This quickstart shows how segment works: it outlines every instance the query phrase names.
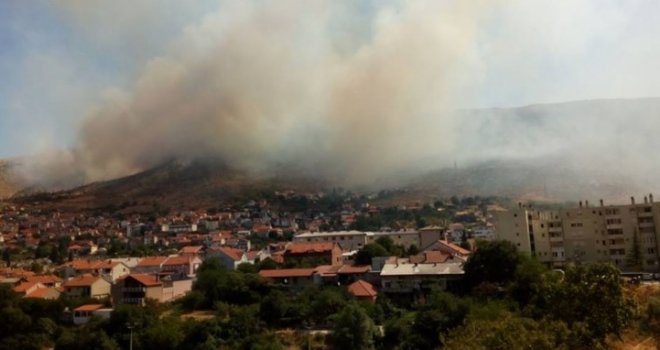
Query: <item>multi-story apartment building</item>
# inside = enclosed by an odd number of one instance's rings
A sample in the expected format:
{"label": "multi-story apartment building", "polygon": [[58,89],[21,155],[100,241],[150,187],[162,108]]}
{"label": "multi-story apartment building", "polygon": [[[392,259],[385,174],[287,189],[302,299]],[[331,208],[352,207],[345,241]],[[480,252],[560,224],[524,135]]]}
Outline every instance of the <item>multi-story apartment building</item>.
{"label": "multi-story apartment building", "polygon": [[642,202],[636,203],[633,196],[629,205],[605,205],[601,199],[598,206],[590,206],[589,202],[580,202],[578,208],[568,208],[555,211],[537,210],[521,204],[513,210],[497,212],[494,217],[496,237],[513,242],[520,251],[535,256],[542,262],[550,266],[560,267],[569,262],[585,262],[608,261],[625,270],[637,270],[656,271],[660,269],[660,248],[659,243],[660,233],[660,203],[653,202],[653,195],[647,195]]}

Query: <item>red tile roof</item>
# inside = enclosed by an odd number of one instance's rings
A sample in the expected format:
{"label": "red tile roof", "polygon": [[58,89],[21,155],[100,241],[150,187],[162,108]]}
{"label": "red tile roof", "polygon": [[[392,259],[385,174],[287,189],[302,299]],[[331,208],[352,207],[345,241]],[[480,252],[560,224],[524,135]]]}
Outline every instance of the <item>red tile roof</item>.
{"label": "red tile roof", "polygon": [[152,267],[156,266],[158,267],[162,265],[168,258],[167,256],[155,256],[151,257],[146,257],[141,260],[140,261],[136,266],[139,267]]}
{"label": "red tile roof", "polygon": [[359,280],[348,286],[348,292],[357,297],[373,297],[377,296],[377,292],[373,286],[368,282],[361,280]]}
{"label": "red tile roof", "polygon": [[88,274],[83,274],[85,275],[78,276],[71,279],[67,281],[62,285],[65,287],[79,287],[90,286],[100,279],[100,277]]}
{"label": "red tile roof", "polygon": [[329,242],[300,243],[290,243],[286,248],[286,253],[291,254],[321,253],[330,252],[333,250],[337,243]]}
{"label": "red tile roof", "polygon": [[361,274],[369,272],[371,270],[371,266],[367,265],[362,266],[350,265],[342,265],[338,271],[337,270],[338,274]]}
{"label": "red tile roof", "polygon": [[220,247],[215,250],[215,251],[220,252],[229,257],[235,261],[240,261],[244,253],[242,250],[236,248],[226,247]]}
{"label": "red tile roof", "polygon": [[316,272],[316,268],[295,268],[293,269],[281,269],[261,270],[258,274],[264,278],[276,278],[299,277],[310,277]]}
{"label": "red tile roof", "polygon": [[31,276],[27,277],[27,281],[32,282],[38,282],[44,284],[52,284],[61,283],[62,279],[54,275],[34,275],[36,276]]}
{"label": "red tile roof", "polygon": [[163,266],[184,265],[189,265],[192,259],[191,257],[187,256],[172,256],[167,259],[163,265]]}
{"label": "red tile roof", "polygon": [[57,289],[53,288],[49,288],[45,287],[47,288],[38,288],[33,291],[25,296],[27,298],[37,298],[41,299],[47,296],[48,293],[52,291],[56,291],[58,296],[60,292]]}
{"label": "red tile roof", "polygon": [[180,250],[179,251],[180,254],[196,254],[201,252],[203,248],[203,246],[187,246],[185,247],[184,247]]}
{"label": "red tile roof", "polygon": [[25,293],[30,289],[39,284],[40,283],[35,281],[31,282],[27,281],[29,282],[24,282],[20,284],[14,288],[14,291],[18,293]]}
{"label": "red tile roof", "polygon": [[95,311],[104,307],[104,305],[100,304],[85,304],[73,310],[76,311]]}
{"label": "red tile roof", "polygon": [[410,263],[429,263],[427,264],[436,263],[443,263],[447,261],[451,257],[449,254],[439,251],[427,251],[423,253],[415,256],[411,256],[409,259]]}
{"label": "red tile roof", "polygon": [[126,278],[131,278],[135,280],[141,284],[145,286],[154,286],[161,285],[161,283],[156,276],[147,274],[131,274],[120,278],[123,280],[128,279]]}
{"label": "red tile roof", "polygon": [[445,240],[439,240],[439,243],[447,247],[461,255],[470,255],[471,253],[470,251],[461,247],[460,246]]}

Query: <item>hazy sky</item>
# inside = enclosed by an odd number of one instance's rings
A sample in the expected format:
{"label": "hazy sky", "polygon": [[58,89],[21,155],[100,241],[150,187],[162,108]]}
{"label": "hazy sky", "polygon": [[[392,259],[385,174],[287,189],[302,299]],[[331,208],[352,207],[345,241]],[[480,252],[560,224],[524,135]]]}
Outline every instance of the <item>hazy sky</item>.
{"label": "hazy sky", "polygon": [[[234,94],[255,91],[257,100],[262,87],[265,94],[278,89],[261,84],[279,80],[296,91],[333,89],[333,97],[350,104],[354,89],[371,88],[359,80],[347,79],[347,74],[360,74],[374,66],[381,67],[368,74],[389,75],[388,66],[405,72],[408,68],[433,79],[424,80],[413,74],[375,80],[382,85],[397,84],[420,91],[397,106],[431,100],[434,95],[423,91],[442,91],[439,98],[448,108],[509,106],[597,98],[660,96],[660,39],[660,1],[583,0],[513,1],[398,1],[346,2],[343,7],[336,2],[292,1],[241,1],[119,0],[0,0],[0,157],[37,153],[53,147],[86,147],[94,143],[93,134],[103,125],[101,119],[116,120],[117,111],[108,111],[108,102],[119,98],[132,112],[155,109],[148,96],[160,82],[162,71],[204,75],[209,54],[244,57],[245,52],[269,59],[248,61],[242,69],[252,71],[259,86],[244,86]],[[278,75],[264,78],[260,69],[276,70],[284,64],[283,70],[311,66],[310,70],[291,79]],[[331,116],[372,114],[376,102],[348,110],[329,107],[325,112]],[[222,80],[233,69],[213,67],[214,80],[203,82],[230,96]],[[291,110],[269,100],[262,105],[276,113],[309,114],[313,108]],[[390,93],[407,94],[392,87],[375,93],[374,99],[387,99]],[[325,79],[318,67],[330,67],[332,84],[316,83]],[[290,44],[296,55],[284,56],[274,50]],[[254,40],[259,47],[246,49],[231,43]],[[339,119],[338,133],[356,126]],[[194,78],[178,76],[169,78],[189,84]],[[205,114],[218,107],[203,100]],[[439,109],[428,107],[414,112],[433,113]],[[210,147],[184,142],[182,147]],[[335,62],[319,64],[327,57],[335,57]],[[441,86],[433,85],[434,78],[443,80]],[[223,44],[210,49],[216,39]],[[313,98],[324,95],[320,92],[308,95]],[[294,96],[276,96],[286,101]],[[92,132],[79,134],[81,128]],[[90,125],[82,121],[97,120]],[[415,57],[414,50],[424,53]],[[273,44],[268,38],[282,42]],[[167,107],[158,106],[159,113]]]}

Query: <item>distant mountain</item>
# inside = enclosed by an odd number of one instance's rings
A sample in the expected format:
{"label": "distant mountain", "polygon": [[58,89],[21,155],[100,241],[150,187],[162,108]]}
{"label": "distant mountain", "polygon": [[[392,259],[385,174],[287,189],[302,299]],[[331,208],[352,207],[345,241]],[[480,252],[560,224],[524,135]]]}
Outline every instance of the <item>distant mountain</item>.
{"label": "distant mountain", "polygon": [[66,209],[92,209],[96,208],[123,209],[129,207],[135,210],[165,208],[197,208],[218,207],[232,204],[238,201],[257,198],[261,193],[271,193],[277,190],[315,191],[323,185],[317,181],[298,178],[294,176],[261,178],[249,177],[245,174],[229,168],[219,160],[209,159],[201,159],[192,161],[170,161],[143,172],[113,180],[93,183],[66,191],[34,193],[30,192],[15,194],[12,200],[19,203],[29,202]]}
{"label": "distant mountain", "polygon": [[0,199],[8,198],[12,196],[18,192],[27,185],[15,171],[16,160],[0,160]]}
{"label": "distant mountain", "polygon": [[[589,199],[623,200],[629,196],[660,191],[660,98],[624,100],[598,100],[536,105],[517,108],[459,110],[459,124],[456,151],[457,167],[453,168],[407,173],[364,189],[369,192],[391,188],[400,189],[400,200],[421,200],[458,195],[498,195],[512,198],[555,201]],[[314,192],[341,184],[331,179],[317,179],[290,166],[282,165],[275,173],[256,178],[226,166],[221,160],[199,159],[191,162],[171,161],[143,172],[111,181],[93,183],[66,191],[47,193],[34,186],[18,191],[25,186],[11,170],[11,164],[0,161],[0,197],[13,195],[16,201],[37,201],[76,208],[94,208],[123,205],[174,207],[214,206],[237,199],[253,197],[261,191],[292,189],[298,192]]]}

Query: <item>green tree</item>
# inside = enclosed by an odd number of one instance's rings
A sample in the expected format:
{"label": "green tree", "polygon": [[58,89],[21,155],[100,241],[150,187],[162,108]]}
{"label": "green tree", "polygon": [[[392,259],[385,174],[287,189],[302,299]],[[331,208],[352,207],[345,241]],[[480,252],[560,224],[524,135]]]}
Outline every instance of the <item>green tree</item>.
{"label": "green tree", "polygon": [[501,313],[496,319],[484,319],[470,320],[467,324],[453,332],[447,340],[444,348],[454,350],[523,350],[527,349],[542,350],[561,350],[576,349],[571,342],[570,331],[563,322],[547,320],[536,321],[528,318],[524,318],[509,312]]}
{"label": "green tree", "polygon": [[470,306],[469,302],[444,292],[434,291],[431,295],[428,303],[422,306],[416,315],[410,331],[402,344],[402,348],[407,349],[433,349],[443,344],[445,336],[454,328],[460,325],[468,314],[470,310]]}
{"label": "green tree", "polygon": [[475,252],[470,257],[464,266],[465,273],[464,278],[469,288],[473,288],[484,282],[499,284],[503,285],[512,281],[518,266],[521,261],[521,257],[516,248],[511,242],[502,240],[496,240],[494,241],[480,241]]}
{"label": "green tree", "polygon": [[375,348],[376,327],[373,322],[362,308],[355,302],[351,302],[333,317],[334,324],[333,331],[330,336],[330,342],[334,349],[363,349],[367,350]]}
{"label": "green tree", "polygon": [[630,323],[636,313],[636,303],[632,299],[625,296],[623,292],[623,283],[618,269],[609,263],[598,263],[587,266],[572,266],[567,269],[563,281],[551,293],[547,313],[555,319],[565,321],[571,329],[579,328],[583,330],[580,336],[582,340],[581,345],[587,347],[603,343],[607,335],[612,334],[619,335]]}
{"label": "green tree", "polygon": [[371,265],[373,257],[377,257],[388,256],[390,255],[389,251],[379,244],[377,243],[368,243],[361,249],[356,253],[355,262],[356,265]]}

